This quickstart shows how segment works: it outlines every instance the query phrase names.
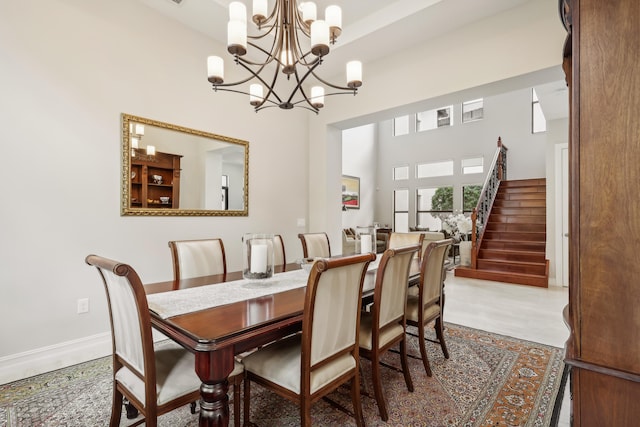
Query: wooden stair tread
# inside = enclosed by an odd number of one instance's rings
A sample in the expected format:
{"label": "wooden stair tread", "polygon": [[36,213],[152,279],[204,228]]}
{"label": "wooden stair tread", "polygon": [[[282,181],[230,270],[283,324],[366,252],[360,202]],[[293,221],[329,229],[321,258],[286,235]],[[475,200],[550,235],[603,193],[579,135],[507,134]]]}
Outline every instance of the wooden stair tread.
{"label": "wooden stair tread", "polygon": [[541,287],[548,287],[548,278],[544,275],[531,274],[527,273],[507,272],[495,270],[481,269],[475,269],[461,266],[457,266],[454,271],[454,275],[457,277],[463,277],[495,281],[506,283],[517,284]]}

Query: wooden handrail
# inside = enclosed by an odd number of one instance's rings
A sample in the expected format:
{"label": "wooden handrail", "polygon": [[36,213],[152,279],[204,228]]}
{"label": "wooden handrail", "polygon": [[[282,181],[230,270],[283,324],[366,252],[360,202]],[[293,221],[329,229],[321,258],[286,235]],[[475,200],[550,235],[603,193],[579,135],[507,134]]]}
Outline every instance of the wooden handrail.
{"label": "wooden handrail", "polygon": [[[489,214],[491,210],[501,181],[507,179],[507,148],[502,142],[499,136],[497,143],[497,149],[494,155],[490,169],[486,177],[478,202],[471,215],[472,225],[471,269],[477,269],[477,260],[479,248],[482,240],[488,219]],[[477,226],[479,221],[481,225],[479,230]]]}

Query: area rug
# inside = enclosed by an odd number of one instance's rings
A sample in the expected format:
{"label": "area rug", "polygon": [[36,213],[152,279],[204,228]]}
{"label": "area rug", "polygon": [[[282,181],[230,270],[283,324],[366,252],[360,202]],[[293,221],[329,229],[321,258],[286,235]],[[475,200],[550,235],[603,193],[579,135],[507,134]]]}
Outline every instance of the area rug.
{"label": "area rug", "polygon": [[[563,353],[561,349],[447,323],[445,334],[451,358],[445,360],[438,344],[427,343],[433,376],[426,377],[421,360],[409,358],[410,369],[415,391],[411,393],[407,391],[402,374],[390,369],[382,368],[384,391],[388,403],[389,419],[387,424],[380,419],[373,395],[369,361],[362,360],[363,392],[362,403],[366,426],[390,425],[402,426],[549,426],[555,401],[560,388],[563,368]],[[0,386],[0,427],[108,426],[111,400],[111,358],[102,358],[93,361]],[[251,404],[251,421],[260,427],[298,426],[300,422],[297,406],[252,383]],[[314,425],[323,426],[355,425],[353,418],[323,400],[313,405],[312,416]],[[191,415],[188,406],[159,417],[159,426],[170,427],[198,425],[197,415]],[[330,394],[331,400],[351,409],[349,390],[345,388]],[[417,337],[409,339],[409,352],[419,356]],[[399,365],[397,354],[390,353],[384,358],[390,364]],[[132,423],[123,414],[121,425]]]}

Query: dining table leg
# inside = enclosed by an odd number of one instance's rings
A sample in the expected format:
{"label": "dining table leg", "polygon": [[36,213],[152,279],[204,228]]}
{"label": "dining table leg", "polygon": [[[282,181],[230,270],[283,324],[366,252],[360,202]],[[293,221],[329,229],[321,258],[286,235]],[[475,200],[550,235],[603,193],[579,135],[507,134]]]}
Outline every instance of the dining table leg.
{"label": "dining table leg", "polygon": [[199,423],[199,427],[227,427],[229,423],[228,375],[232,372],[234,365],[234,351],[231,348],[209,351],[196,352],[196,373],[202,381],[200,389],[201,393]]}

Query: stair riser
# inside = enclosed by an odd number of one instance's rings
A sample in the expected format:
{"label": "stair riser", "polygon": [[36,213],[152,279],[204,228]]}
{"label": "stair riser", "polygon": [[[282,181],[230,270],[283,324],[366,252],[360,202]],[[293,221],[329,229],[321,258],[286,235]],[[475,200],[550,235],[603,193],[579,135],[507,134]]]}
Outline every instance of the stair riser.
{"label": "stair riser", "polygon": [[532,223],[537,224],[546,223],[546,216],[542,215],[509,215],[495,214],[492,212],[490,216],[490,221],[494,222],[513,223],[525,223],[530,224]]}
{"label": "stair riser", "polygon": [[540,275],[544,276],[546,268],[546,264],[534,265],[524,264],[508,263],[504,263],[487,260],[478,260],[477,265],[479,269],[498,271],[528,274]]}
{"label": "stair riser", "polygon": [[542,216],[546,216],[546,208],[542,207],[519,207],[515,208],[511,207],[500,207],[494,206],[491,212],[492,214],[505,215]]}
{"label": "stair riser", "polygon": [[511,194],[524,193],[546,193],[546,187],[542,186],[525,186],[521,187],[502,187],[498,189],[498,194],[505,193]]}
{"label": "stair riser", "polygon": [[506,208],[529,207],[546,207],[546,199],[540,199],[518,200],[512,200],[496,199],[493,205],[494,209],[499,208]]}
{"label": "stair riser", "polygon": [[487,224],[486,231],[503,231],[526,232],[546,232],[546,224],[530,224],[508,223],[492,223]]}
{"label": "stair riser", "polygon": [[536,242],[544,242],[546,239],[546,233],[524,232],[513,232],[491,231],[487,230],[484,234],[484,238],[492,240],[506,240],[513,241]]}
{"label": "stair riser", "polygon": [[482,240],[482,249],[496,249],[522,251],[545,251],[545,242],[507,242],[492,240],[487,240],[486,238]]}
{"label": "stair riser", "polygon": [[508,187],[510,188],[514,187],[531,186],[541,186],[546,187],[546,179],[542,178],[537,179],[529,179],[519,180],[501,181],[500,188],[504,188]]}
{"label": "stair riser", "polygon": [[484,249],[479,251],[478,258],[485,260],[492,259],[496,259],[521,262],[544,263],[545,261],[545,253],[543,252],[536,253],[526,252],[506,252],[487,249]]}
{"label": "stair riser", "polygon": [[515,193],[511,194],[505,193],[501,193],[499,192],[496,196],[496,200],[546,200],[546,193]]}

